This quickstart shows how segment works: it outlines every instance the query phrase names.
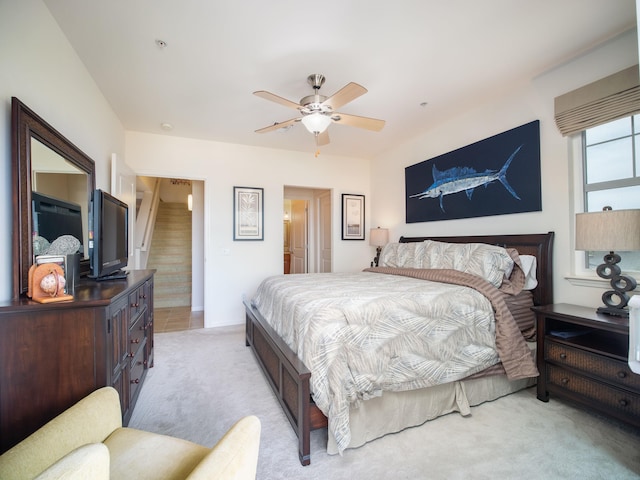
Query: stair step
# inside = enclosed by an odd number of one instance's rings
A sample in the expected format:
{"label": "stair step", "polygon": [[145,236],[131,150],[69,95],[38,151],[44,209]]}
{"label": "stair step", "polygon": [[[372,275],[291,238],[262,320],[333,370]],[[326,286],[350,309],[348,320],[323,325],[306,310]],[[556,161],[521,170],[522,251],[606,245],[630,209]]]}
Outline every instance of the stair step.
{"label": "stair step", "polygon": [[191,272],[187,270],[178,271],[158,270],[157,271],[154,277],[155,281],[155,285],[159,285],[184,284],[186,283],[191,284]]}
{"label": "stair step", "polygon": [[184,295],[191,296],[191,285],[187,284],[182,286],[178,285],[173,285],[169,284],[163,287],[156,286],[154,281],[154,303],[156,298],[161,298],[167,296],[175,296]]}
{"label": "stair step", "polygon": [[181,239],[191,239],[191,227],[186,228],[182,230],[168,230],[173,227],[169,226],[171,225],[164,226],[161,224],[156,223],[154,227],[158,230],[154,234],[154,241],[158,239],[162,240]]}
{"label": "stair step", "polygon": [[162,243],[158,243],[154,241],[151,246],[150,250],[150,254],[153,254],[155,252],[162,252],[165,256],[168,252],[169,254],[178,253],[182,255],[191,254],[191,250],[186,248],[185,245],[187,242],[180,244],[174,242],[170,244]]}
{"label": "stair step", "polygon": [[170,222],[175,223],[176,226],[183,226],[191,222],[191,217],[190,212],[188,215],[183,212],[165,212],[159,211],[156,217],[156,222],[165,223]]}
{"label": "stair step", "polygon": [[186,270],[191,271],[191,257],[166,255],[164,256],[149,257],[148,262],[148,267],[157,269],[165,267],[171,270]]}
{"label": "stair step", "polygon": [[191,257],[191,253],[189,250],[188,252],[182,247],[161,247],[151,248],[151,252],[148,259],[154,259],[152,260],[161,259],[165,257],[177,257],[181,259],[187,259],[190,261]]}
{"label": "stair step", "polygon": [[175,296],[167,295],[156,299],[154,297],[154,308],[182,307],[182,306],[186,307],[191,306],[191,295],[185,295]]}
{"label": "stair step", "polygon": [[147,264],[149,268],[157,269],[154,279],[154,306],[158,308],[190,306],[192,286],[191,281],[191,244],[192,238],[191,225],[192,217],[185,204],[161,202],[157,214],[154,233]]}

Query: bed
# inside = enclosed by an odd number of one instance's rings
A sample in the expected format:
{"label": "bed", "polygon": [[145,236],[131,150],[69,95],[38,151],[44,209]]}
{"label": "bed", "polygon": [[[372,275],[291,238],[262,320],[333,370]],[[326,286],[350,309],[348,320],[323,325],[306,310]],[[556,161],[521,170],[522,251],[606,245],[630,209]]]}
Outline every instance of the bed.
{"label": "bed", "polygon": [[[397,432],[454,411],[468,415],[470,407],[512,393],[535,383],[535,374],[529,373],[513,379],[504,374],[482,375],[477,366],[471,366],[470,375],[452,381],[431,386],[393,391],[384,390],[384,394],[371,395],[348,410],[347,421],[349,428],[348,446],[340,435],[328,435],[327,452],[340,453],[346,448],[356,447],[388,433]],[[310,394],[313,388],[311,371],[304,362],[291,347],[292,341],[287,334],[279,335],[275,329],[282,330],[277,314],[255,301],[245,299],[246,321],[246,345],[252,349],[259,365],[297,435],[299,459],[302,465],[310,464],[310,431],[332,426]],[[538,284],[530,291],[534,306],[553,303],[552,264],[553,232],[541,234],[532,234],[444,237],[401,237],[398,244],[472,244],[494,245],[515,250],[521,256],[536,257],[535,277]],[[315,400],[328,412],[315,375]],[[501,362],[485,371],[503,367]],[[402,415],[388,414],[399,411],[406,412]],[[413,379],[415,385],[421,384]]]}

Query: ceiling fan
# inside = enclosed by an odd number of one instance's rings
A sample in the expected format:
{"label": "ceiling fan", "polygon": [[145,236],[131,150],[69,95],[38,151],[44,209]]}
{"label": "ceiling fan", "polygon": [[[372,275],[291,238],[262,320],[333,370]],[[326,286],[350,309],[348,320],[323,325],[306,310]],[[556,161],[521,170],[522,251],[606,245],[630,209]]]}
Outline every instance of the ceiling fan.
{"label": "ceiling fan", "polygon": [[298,104],[294,102],[264,90],[253,92],[257,96],[299,111],[302,116],[281,122],[277,122],[272,125],[256,130],[257,133],[264,133],[291,126],[300,121],[309,132],[314,134],[317,146],[329,144],[328,126],[332,123],[342,124],[375,131],[379,131],[384,127],[385,121],[377,119],[336,112],[337,109],[350,102],[367,92],[367,89],[352,81],[330,97],[320,95],[319,91],[325,81],[325,77],[320,74],[310,74],[306,80],[314,90],[314,94],[303,97]]}

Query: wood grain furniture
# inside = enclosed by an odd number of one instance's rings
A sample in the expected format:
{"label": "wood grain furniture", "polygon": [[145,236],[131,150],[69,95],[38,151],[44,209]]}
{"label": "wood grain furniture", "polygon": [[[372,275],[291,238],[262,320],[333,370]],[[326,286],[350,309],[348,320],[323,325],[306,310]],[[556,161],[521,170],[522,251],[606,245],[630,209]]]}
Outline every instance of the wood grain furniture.
{"label": "wood grain furniture", "polygon": [[3,452],[20,441],[66,409],[96,389],[105,386],[113,386],[119,394],[124,424],[128,422],[148,369],[153,363],[153,270],[131,271],[127,279],[98,282],[86,279],[80,282],[76,288],[73,301],[48,304],[40,304],[24,298],[0,303],[0,427],[0,447]]}
{"label": "wood grain furniture", "polygon": [[122,428],[122,414],[117,391],[110,387],[103,387],[90,394],[39,429],[33,434],[0,456],[0,477],[4,480],[16,480],[28,478],[49,479],[107,479],[202,480],[207,479],[230,480],[255,480],[259,448],[261,424],[256,416],[246,416],[235,423],[212,449],[181,439],[131,428]]}
{"label": "wood grain furniture", "polygon": [[[246,345],[251,347],[264,374],[280,403],[298,438],[298,452],[300,462],[304,465],[310,464],[310,430],[327,427],[327,419],[314,403],[310,393],[309,379],[312,373],[270,326],[257,309],[253,308],[249,301],[245,301],[246,319]],[[454,243],[484,243],[515,248],[523,255],[534,255],[537,260],[537,273],[538,285],[533,291],[535,305],[548,304],[553,297],[552,272],[552,258],[553,232],[543,234],[475,236],[451,237],[401,237],[400,242],[404,243],[431,240]]]}
{"label": "wood grain furniture", "polygon": [[564,398],[636,426],[640,427],[640,376],[632,372],[628,366],[629,330],[628,319],[595,313],[597,309],[566,304],[557,304],[535,307],[537,322],[537,359],[540,375],[537,385],[537,399],[548,402],[550,394]]}

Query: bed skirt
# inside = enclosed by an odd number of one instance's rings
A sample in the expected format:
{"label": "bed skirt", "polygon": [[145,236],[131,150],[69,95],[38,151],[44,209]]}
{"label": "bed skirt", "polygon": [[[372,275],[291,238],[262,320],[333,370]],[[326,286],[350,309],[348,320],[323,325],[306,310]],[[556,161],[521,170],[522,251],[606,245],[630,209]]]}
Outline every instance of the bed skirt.
{"label": "bed skirt", "polygon": [[[527,378],[513,381],[509,381],[505,375],[494,375],[459,381],[411,391],[399,392],[386,392],[381,396],[361,402],[357,408],[351,408],[350,413],[351,442],[347,448],[356,448],[390,433],[396,433],[410,427],[421,425],[428,421],[449,413],[458,412],[464,416],[471,414],[470,407],[508,395],[536,384],[536,378]],[[327,444],[327,452],[332,455],[339,453],[334,438],[329,433]],[[388,412],[402,412],[402,415],[393,414]]]}

